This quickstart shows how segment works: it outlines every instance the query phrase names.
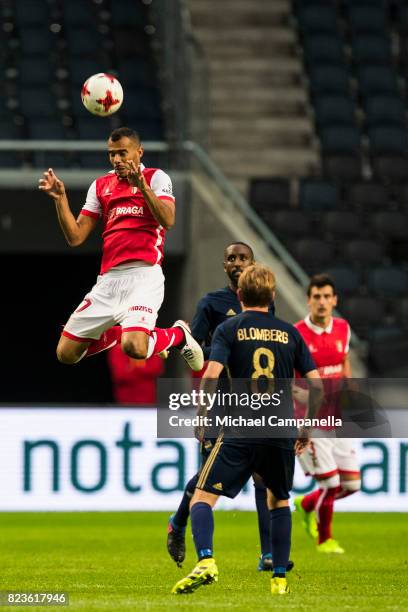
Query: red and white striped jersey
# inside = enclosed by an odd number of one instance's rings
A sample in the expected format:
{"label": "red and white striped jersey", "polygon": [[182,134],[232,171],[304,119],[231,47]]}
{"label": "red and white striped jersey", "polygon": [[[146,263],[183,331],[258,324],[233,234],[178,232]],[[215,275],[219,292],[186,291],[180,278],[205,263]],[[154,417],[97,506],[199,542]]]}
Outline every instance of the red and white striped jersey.
{"label": "red and white striped jersey", "polygon": [[[163,250],[165,238],[165,230],[154,218],[144,198],[139,189],[130,185],[127,179],[120,179],[113,170],[109,173],[96,179],[90,186],[81,214],[97,218],[102,218],[103,224],[103,252],[101,266],[101,274],[105,273],[113,267],[123,263],[138,260],[144,261],[152,265],[161,263],[163,259]],[[141,164],[143,174],[148,185],[159,199],[174,202],[171,180],[169,176],[160,169],[152,168],[146,168]]]}

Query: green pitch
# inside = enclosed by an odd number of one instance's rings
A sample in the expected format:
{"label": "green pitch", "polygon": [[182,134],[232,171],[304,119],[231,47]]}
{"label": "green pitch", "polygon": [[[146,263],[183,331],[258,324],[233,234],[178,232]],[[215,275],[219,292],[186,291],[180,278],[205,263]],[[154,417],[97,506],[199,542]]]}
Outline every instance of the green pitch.
{"label": "green pitch", "polygon": [[292,592],[289,596],[271,597],[269,590],[270,573],[258,573],[256,569],[258,553],[256,514],[247,512],[216,512],[215,551],[220,574],[218,584],[204,586],[194,594],[186,596],[172,596],[169,591],[175,582],[190,571],[195,563],[193,544],[189,533],[187,559],[182,570],[178,569],[168,556],[165,543],[168,513],[0,513],[0,590],[45,591],[67,591],[70,595],[70,607],[57,609],[102,611],[143,610],[240,610],[248,612],[258,609],[291,610],[408,610],[408,522],[406,514],[336,514],[335,519],[336,536],[347,551],[340,557],[324,557],[315,552],[313,544],[302,531],[297,516],[293,516],[294,527],[292,553],[296,566],[288,576]]}

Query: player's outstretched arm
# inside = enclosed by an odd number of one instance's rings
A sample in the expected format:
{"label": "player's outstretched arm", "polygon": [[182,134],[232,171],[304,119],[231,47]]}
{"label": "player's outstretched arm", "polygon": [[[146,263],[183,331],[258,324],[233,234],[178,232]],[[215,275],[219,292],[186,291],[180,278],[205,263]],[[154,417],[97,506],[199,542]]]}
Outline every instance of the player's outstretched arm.
{"label": "player's outstretched arm", "polygon": [[80,214],[76,220],[69,205],[64,183],[57,177],[51,167],[45,172],[43,174],[43,178],[39,179],[39,189],[54,200],[58,219],[60,226],[68,244],[72,247],[79,246],[87,239],[97,222],[95,218]]}

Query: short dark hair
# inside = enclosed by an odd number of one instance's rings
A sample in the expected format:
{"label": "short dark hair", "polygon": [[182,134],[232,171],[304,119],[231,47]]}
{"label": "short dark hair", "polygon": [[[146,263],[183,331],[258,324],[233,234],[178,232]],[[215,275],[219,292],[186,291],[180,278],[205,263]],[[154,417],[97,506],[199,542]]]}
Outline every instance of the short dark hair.
{"label": "short dark hair", "polygon": [[336,295],[337,293],[334,281],[330,275],[326,273],[322,273],[320,274],[316,274],[311,277],[307,290],[307,296],[310,297],[312,288],[314,287],[321,288],[325,286],[331,286],[333,290],[333,294]]}
{"label": "short dark hair", "polygon": [[225,247],[224,252],[225,253],[228,248],[232,246],[239,245],[246,247],[250,252],[251,256],[251,259],[254,259],[254,254],[252,248],[247,244],[241,241],[235,241],[230,243]]}
{"label": "short dark hair", "polygon": [[125,137],[135,140],[139,143],[141,142],[139,134],[134,130],[128,127],[123,126],[116,129],[112,131],[109,137],[111,141],[115,142]]}

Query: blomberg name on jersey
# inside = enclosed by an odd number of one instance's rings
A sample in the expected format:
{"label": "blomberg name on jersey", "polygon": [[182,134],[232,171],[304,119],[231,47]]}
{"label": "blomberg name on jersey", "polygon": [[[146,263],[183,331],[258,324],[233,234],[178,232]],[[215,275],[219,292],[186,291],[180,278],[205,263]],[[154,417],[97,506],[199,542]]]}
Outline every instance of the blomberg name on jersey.
{"label": "blomberg name on jersey", "polygon": [[144,214],[144,206],[139,206],[133,205],[135,206],[118,206],[109,212],[108,219],[112,219],[113,217],[121,215],[125,215],[140,216]]}
{"label": "blomberg name on jersey", "polygon": [[238,329],[237,333],[237,337],[238,341],[256,340],[276,342],[287,344],[289,340],[287,332],[281,330],[266,328],[262,329],[251,327],[247,328]]}

